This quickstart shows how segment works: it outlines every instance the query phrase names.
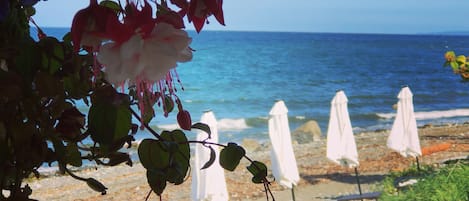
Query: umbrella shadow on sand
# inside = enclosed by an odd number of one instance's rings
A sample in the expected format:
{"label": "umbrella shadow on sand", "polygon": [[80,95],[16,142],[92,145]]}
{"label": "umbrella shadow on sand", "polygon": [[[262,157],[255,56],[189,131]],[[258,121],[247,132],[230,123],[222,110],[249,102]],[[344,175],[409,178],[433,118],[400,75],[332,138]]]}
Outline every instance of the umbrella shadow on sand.
{"label": "umbrella shadow on sand", "polygon": [[[327,180],[329,180],[343,183],[356,185],[356,177],[354,174],[350,173],[336,173],[330,174],[323,174],[307,175],[301,174],[301,178],[310,184],[315,185],[313,184],[318,184]],[[385,177],[385,175],[379,174],[371,174],[369,175],[360,175],[360,183],[365,184],[370,184],[382,181]]]}
{"label": "umbrella shadow on sand", "polygon": [[[376,199],[380,196],[381,192],[371,192],[360,194],[350,194],[351,191],[355,191],[357,187],[356,184],[357,180],[355,175],[351,173],[336,173],[332,174],[327,174],[305,175],[301,175],[301,178],[313,185],[312,188],[315,188],[316,184],[319,192],[313,196],[314,200],[353,200]],[[370,174],[368,175],[360,175],[360,183],[367,185],[367,184],[372,186],[385,179],[385,175],[379,174]],[[338,183],[342,183],[344,185],[336,184]],[[327,184],[322,186],[318,184]],[[368,187],[369,189],[373,189],[373,187]],[[328,186],[327,183],[332,183]]]}

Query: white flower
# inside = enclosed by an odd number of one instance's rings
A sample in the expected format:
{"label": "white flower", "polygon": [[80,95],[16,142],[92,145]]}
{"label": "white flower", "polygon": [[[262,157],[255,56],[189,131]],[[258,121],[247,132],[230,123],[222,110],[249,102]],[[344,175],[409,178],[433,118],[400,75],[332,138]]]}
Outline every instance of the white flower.
{"label": "white flower", "polygon": [[192,60],[192,52],[189,46],[192,40],[184,30],[176,29],[171,24],[159,23],[155,27],[150,35],[143,39],[140,34],[136,34],[127,41],[120,44],[113,42],[109,42],[101,46],[98,56],[98,61],[105,66],[106,79],[113,84],[118,84],[128,80],[136,80],[141,79],[152,82],[156,82],[165,79],[171,69],[176,67],[178,62],[186,62]]}
{"label": "white flower", "polygon": [[128,79],[132,79],[139,75],[143,71],[143,66],[140,62],[140,56],[142,52],[143,46],[143,41],[139,35],[134,35],[127,41],[121,44],[120,45],[114,42],[110,42],[105,44],[101,46],[98,56],[98,61],[106,67],[105,71],[107,80],[112,83],[116,84],[121,83]]}
{"label": "white flower", "polygon": [[144,49],[141,60],[144,65],[144,73],[145,79],[152,81],[156,81],[164,79],[169,70],[176,67],[178,62],[186,62],[192,60],[192,52],[189,47],[192,40],[184,30],[176,29],[171,25],[165,23],[161,23],[156,25],[152,32],[150,37],[145,40]]}

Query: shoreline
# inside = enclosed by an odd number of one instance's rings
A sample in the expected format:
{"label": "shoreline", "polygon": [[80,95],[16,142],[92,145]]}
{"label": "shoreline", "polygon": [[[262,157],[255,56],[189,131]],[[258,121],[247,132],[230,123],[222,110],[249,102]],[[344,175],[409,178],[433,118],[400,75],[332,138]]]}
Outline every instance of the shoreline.
{"label": "shoreline", "polygon": [[[83,182],[75,180],[69,176],[52,176],[39,179],[32,179],[25,182],[34,190],[31,198],[43,200],[144,200],[150,189],[147,183],[145,170],[139,163],[135,163],[133,167],[122,165],[111,167],[87,168],[77,172],[80,176],[97,178],[108,188],[108,194],[103,196],[92,190]],[[358,192],[353,169],[343,168],[328,160],[325,155],[326,142],[324,136],[320,141],[303,144],[293,144],[301,179],[295,190],[297,200],[325,200],[345,194],[353,194]],[[363,192],[370,192],[376,190],[376,184],[384,178],[389,172],[402,170],[415,163],[415,159],[405,158],[386,147],[386,142],[389,130],[359,133],[355,135],[360,163],[359,169]],[[447,150],[434,153],[422,157],[419,164],[437,164],[443,160],[449,158],[469,155],[469,123],[419,127],[419,135],[422,148],[441,143],[450,143],[451,147]],[[262,185],[251,184],[250,173],[244,168],[248,165],[246,160],[243,160],[234,172],[225,171],[225,174],[230,200],[266,200]],[[178,186],[168,185],[162,196],[163,200],[190,200],[191,180],[188,175],[188,180]],[[270,154],[268,147],[262,146],[262,150],[247,153],[252,159],[261,161],[270,167]],[[286,200],[291,199],[290,189],[285,189],[274,182],[271,188],[277,200]],[[157,197],[153,193],[150,199]]]}

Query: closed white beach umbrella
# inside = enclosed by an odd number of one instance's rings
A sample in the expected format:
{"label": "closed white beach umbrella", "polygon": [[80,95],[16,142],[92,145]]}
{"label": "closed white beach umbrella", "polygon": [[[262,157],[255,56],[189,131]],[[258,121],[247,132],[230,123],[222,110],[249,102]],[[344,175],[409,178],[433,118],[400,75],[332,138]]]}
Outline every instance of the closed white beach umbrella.
{"label": "closed white beach umbrella", "polygon": [[[192,168],[192,189],[191,196],[193,201],[224,201],[228,200],[228,195],[223,167],[219,166],[219,150],[217,146],[213,146],[216,154],[215,162],[208,168],[201,170],[201,169],[210,158],[210,150],[206,147],[200,144],[195,144],[195,159]],[[206,140],[209,142],[218,143],[218,136],[217,121],[213,112],[211,111],[205,111],[201,118],[201,122],[206,124],[210,127],[211,133],[211,139]],[[197,135],[197,140],[200,141],[207,139],[208,134],[200,130]]]}
{"label": "closed white beach umbrella", "polygon": [[327,134],[327,157],[334,162],[343,166],[350,167],[356,167],[359,165],[358,156],[357,150],[352,128],[347,105],[348,100],[343,90],[339,90],[331,102],[330,116]]}
{"label": "closed white beach umbrella", "polygon": [[398,152],[403,156],[406,157],[410,156],[415,157],[421,156],[421,149],[418,134],[416,119],[414,114],[413,99],[413,95],[408,86],[403,87],[398,95],[397,112],[387,143],[388,147]]}
{"label": "closed white beach umbrella", "polygon": [[274,175],[276,181],[281,185],[292,189],[300,180],[296,161],[293,150],[289,125],[288,118],[288,110],[284,102],[279,100],[280,101],[276,101],[269,114],[270,116],[268,121],[269,129],[269,134],[272,145],[271,153],[272,169],[273,177]]}

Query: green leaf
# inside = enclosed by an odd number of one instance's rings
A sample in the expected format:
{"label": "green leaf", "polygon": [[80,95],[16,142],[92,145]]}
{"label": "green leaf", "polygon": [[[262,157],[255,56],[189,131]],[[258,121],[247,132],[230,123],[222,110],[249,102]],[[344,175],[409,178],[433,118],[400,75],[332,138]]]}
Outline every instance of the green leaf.
{"label": "green leaf", "polygon": [[71,43],[72,39],[71,36],[71,32],[67,32],[62,38],[62,39],[66,44]]}
{"label": "green leaf", "polygon": [[116,120],[116,124],[115,131],[114,140],[119,139],[128,135],[132,125],[131,124],[131,118],[132,118],[130,109],[129,109],[128,105],[121,105],[116,108],[117,109]]}
{"label": "green leaf", "polygon": [[63,78],[63,84],[68,96],[75,99],[81,99],[88,95],[88,93],[90,89],[90,82],[85,80],[80,79],[80,77],[71,75]]}
{"label": "green leaf", "polygon": [[158,195],[161,196],[166,186],[166,183],[165,176],[164,172],[157,170],[149,169],[151,170],[147,170],[147,179],[148,183],[153,191]]}
{"label": "green leaf", "polygon": [[190,155],[190,148],[186,135],[180,130],[175,130],[170,132],[166,131],[162,132],[161,135],[162,138],[168,141],[174,142],[178,144],[178,150],[176,155],[177,159],[183,160],[185,162],[189,163]]}
{"label": "green leaf", "polygon": [[155,99],[151,98],[154,95],[146,91],[144,91],[143,96],[139,101],[140,103],[144,103],[143,104],[146,109],[142,115],[142,117],[143,123],[148,124],[153,118],[155,116],[153,106],[155,105],[156,101]]}
{"label": "green leaf", "polygon": [[30,17],[36,14],[36,11],[34,7],[30,6],[27,6],[24,8],[26,16],[29,17]]}
{"label": "green leaf", "polygon": [[55,74],[61,67],[65,57],[64,48],[62,45],[56,38],[52,37],[47,37],[45,38],[40,40],[39,45],[43,53],[42,56],[42,61],[43,69],[47,69],[50,74]]}
{"label": "green leaf", "polygon": [[35,85],[40,96],[43,97],[53,97],[55,96],[64,94],[64,90],[63,83],[58,79],[51,75],[47,73],[42,72],[38,72],[36,76]]}
{"label": "green leaf", "polygon": [[6,125],[10,127],[6,130],[9,130],[14,137],[13,144],[15,148],[20,150],[24,148],[25,145],[30,145],[32,140],[33,140],[33,135],[35,131],[36,126],[33,122],[29,121],[25,122],[20,121],[20,122],[16,121],[14,122],[10,122],[10,123]]}
{"label": "green leaf", "polygon": [[457,72],[459,68],[459,64],[455,61],[451,61],[453,62],[450,62],[450,65],[453,70],[453,71]]}
{"label": "green leaf", "polygon": [[[7,72],[0,70],[0,90],[2,94],[2,98],[9,101],[18,102],[23,96],[23,89],[21,86],[23,85],[21,76],[20,75],[14,72]],[[29,89],[24,89],[27,90],[31,90]]]}
{"label": "green leaf", "polygon": [[144,139],[140,144],[138,148],[138,153],[140,161],[142,164],[147,170],[152,169],[163,169],[169,167],[169,164],[170,156],[169,152],[165,149],[164,144],[159,141],[151,139]]}
{"label": "green leaf", "polygon": [[241,159],[245,156],[245,149],[239,146],[235,143],[228,143],[228,145],[221,150],[220,153],[220,158],[219,162],[221,166],[225,169],[230,171],[234,171],[239,164]]}
{"label": "green leaf", "polygon": [[129,154],[120,152],[117,152],[113,153],[108,156],[109,160],[109,161],[106,165],[110,166],[114,166],[120,164],[124,162],[130,166],[132,166],[132,160],[130,158]]}
{"label": "green leaf", "polygon": [[16,64],[16,68],[14,69],[13,70],[19,73],[23,79],[25,83],[31,83],[33,79],[34,75],[37,70],[38,64],[41,64],[41,60],[40,56],[41,54],[38,47],[31,37],[22,41],[21,42],[17,48],[22,51],[18,51],[19,54],[14,58],[17,59],[13,62]]}
{"label": "green leaf", "polygon": [[196,123],[191,126],[191,128],[193,128],[201,130],[207,133],[208,134],[208,138],[211,138],[211,132],[210,128],[207,124],[201,123]]}
{"label": "green leaf", "polygon": [[466,57],[463,55],[459,55],[458,57],[457,55],[456,61],[460,64],[465,64],[466,62]]}
{"label": "green leaf", "polygon": [[111,9],[117,13],[121,11],[121,8],[118,3],[114,2],[115,1],[106,0],[105,1],[101,1],[99,5],[106,7]]}
{"label": "green leaf", "polygon": [[[71,103],[64,101],[64,99],[56,98],[58,99],[53,99],[51,103],[50,102],[49,110],[53,118],[59,118],[62,114],[65,111],[74,108]],[[83,120],[84,122],[84,119]]]}
{"label": "green leaf", "polygon": [[107,187],[106,187],[100,182],[93,178],[89,178],[85,180],[87,181],[86,182],[89,187],[94,190],[101,193],[103,195],[107,194],[106,193]]}
{"label": "green leaf", "polygon": [[261,162],[257,161],[253,161],[247,168],[249,172],[253,175],[252,182],[255,183],[263,183],[264,178],[267,176],[267,169],[266,165]]}
{"label": "green leaf", "polygon": [[186,175],[186,172],[184,167],[181,167],[179,163],[173,163],[173,165],[168,168],[165,173],[167,181],[176,185],[178,185],[184,182],[184,179]]}
{"label": "green leaf", "polygon": [[51,138],[52,143],[54,150],[54,151],[57,156],[59,163],[63,162],[67,162],[63,160],[65,159],[67,153],[66,149],[62,141],[56,135],[52,135]]}
{"label": "green leaf", "polygon": [[173,143],[167,143],[168,150],[171,152],[170,157],[170,161],[172,161],[170,165],[170,169],[175,169],[173,170],[168,170],[168,174],[171,175],[168,179],[168,181],[177,185],[178,184],[182,183],[189,169],[190,161],[190,147],[188,142],[187,144],[187,138],[185,134],[180,130],[175,130],[170,132],[169,131],[165,131],[161,133],[161,137],[167,141]]}
{"label": "green leaf", "polygon": [[167,149],[171,154],[179,152],[179,146],[176,142],[170,141],[165,141],[162,143],[164,143],[167,148]]}
{"label": "green leaf", "polygon": [[204,165],[201,169],[202,170],[207,168],[211,166],[214,162],[216,158],[216,154],[214,148],[210,146],[211,147],[207,147],[210,149],[210,157],[209,159]]}
{"label": "green leaf", "polygon": [[80,167],[82,164],[81,155],[79,149],[78,151],[78,147],[75,143],[71,143],[66,146],[66,152],[65,159],[67,160],[67,164],[69,164],[76,167]]}
{"label": "green leaf", "polygon": [[443,65],[443,67],[447,67],[451,64],[450,63],[449,61],[445,61]]}
{"label": "green leaf", "polygon": [[102,87],[93,93],[92,98],[92,105],[89,111],[88,120],[88,125],[91,136],[92,139],[102,145],[112,145],[114,141],[121,139],[127,136],[131,128],[131,120],[130,101],[128,96],[116,92],[114,88],[110,87]]}
{"label": "green leaf", "polygon": [[173,111],[174,107],[174,102],[171,97],[172,96],[166,95],[164,97],[164,106],[163,104],[165,112],[166,113],[171,113]]}

